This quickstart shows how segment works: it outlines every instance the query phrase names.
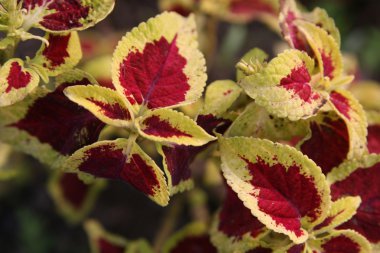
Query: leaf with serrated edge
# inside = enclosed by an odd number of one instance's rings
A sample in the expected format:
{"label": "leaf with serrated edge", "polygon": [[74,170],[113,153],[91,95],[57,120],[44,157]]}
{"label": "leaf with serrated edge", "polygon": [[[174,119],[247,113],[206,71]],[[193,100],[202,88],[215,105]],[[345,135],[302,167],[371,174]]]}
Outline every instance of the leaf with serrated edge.
{"label": "leaf with serrated edge", "polygon": [[361,105],[353,95],[349,91],[343,90],[334,90],[330,95],[330,104],[338,115],[344,120],[347,126],[349,132],[350,144],[350,150],[348,154],[348,159],[356,158],[360,158],[363,154],[367,152],[367,139],[366,141],[367,133],[367,122],[366,115]]}
{"label": "leaf with serrated edge", "polygon": [[222,206],[215,216],[210,231],[212,243],[218,248],[218,252],[222,253],[239,252],[245,252],[258,246],[261,238],[270,232],[251,212],[248,208],[244,206],[242,201],[238,197],[236,193],[227,185],[226,197]]}
{"label": "leaf with serrated edge", "polygon": [[21,151],[36,157],[39,161],[55,168],[59,168],[68,156],[78,149],[86,145],[93,143],[98,140],[99,134],[105,124],[99,120],[88,111],[69,100],[62,92],[66,87],[74,85],[85,85],[97,82],[90,76],[83,71],[73,70],[64,73],[56,78],[56,87],[54,91],[50,91],[43,87],[36,88],[33,93],[21,102],[8,107],[0,108],[0,139],[4,142],[13,145],[13,147]]}
{"label": "leaf with serrated edge", "polygon": [[211,83],[206,89],[204,106],[201,114],[212,114],[218,116],[222,115],[224,113],[229,109],[239,96],[241,92],[241,88],[234,82],[230,80],[221,80]]}
{"label": "leaf with serrated edge", "polygon": [[327,93],[323,91],[318,91],[313,88],[311,84],[311,76],[314,66],[314,61],[305,53],[300,50],[287,50],[280,54],[275,58],[271,60],[263,70],[256,73],[241,80],[240,84],[249,96],[253,98],[257,104],[266,108],[268,112],[278,117],[287,117],[291,120],[298,120],[302,118],[307,118],[314,115],[326,102]]}
{"label": "leaf with serrated edge", "polygon": [[[265,140],[241,137],[236,137],[227,139],[219,138],[222,161],[222,170],[227,182],[243,202],[259,220],[269,228],[277,232],[286,234],[296,243],[301,243],[307,240],[308,236],[307,229],[318,223],[326,217],[330,204],[330,192],[325,178],[320,169],[316,164],[294,148],[284,145]],[[275,203],[279,204],[276,208]]]}
{"label": "leaf with serrated edge", "polygon": [[191,119],[182,113],[168,109],[157,109],[146,113],[141,117],[136,119],[136,127],[140,135],[148,139],[159,142],[167,142],[182,145],[201,146],[215,139],[215,137],[211,136]]}
{"label": "leaf with serrated edge", "polygon": [[79,37],[77,32],[72,32],[65,34],[56,34],[48,33],[44,36],[49,43],[48,46],[43,42],[41,47],[38,51],[36,55],[29,63],[34,65],[38,65],[42,67],[46,73],[50,76],[56,76],[62,73],[67,70],[74,68],[79,62],[82,57],[82,52]]}
{"label": "leaf with serrated edge", "polygon": [[40,1],[30,0],[24,0],[21,6],[25,9],[24,16],[24,27],[29,28],[31,26],[35,26],[51,33],[59,32],[83,30],[93,26],[105,18],[114,8],[115,0],[81,0],[71,1],[49,0]]}
{"label": "leaf with serrated edge", "polygon": [[125,35],[119,43],[113,55],[112,76],[113,82],[116,88],[121,94],[125,95],[133,106],[140,109],[141,105],[150,109],[168,107],[176,107],[194,102],[200,97],[206,84],[205,61],[202,54],[198,49],[198,45],[195,21],[193,15],[186,18],[172,12],[165,12],[141,24]]}
{"label": "leaf with serrated edge", "polygon": [[374,247],[374,249],[380,250],[380,222],[378,212],[377,213],[380,193],[379,181],[380,179],[380,155],[371,154],[364,156],[359,160],[354,160],[348,161],[333,169],[327,176],[328,181],[331,186],[331,195],[334,200],[346,196],[359,196],[361,199],[361,203],[355,216],[351,219],[339,227],[338,229],[353,229],[365,236],[370,241]]}
{"label": "leaf with serrated edge", "polygon": [[271,115],[262,107],[253,102],[254,103],[249,104],[241,114],[234,121],[227,132],[227,136],[231,137],[238,136],[254,137],[259,138],[263,138],[268,139],[272,141],[288,141],[295,137],[305,136],[307,132],[307,125],[305,121],[300,121],[294,122],[284,118],[278,118]]}
{"label": "leaf with serrated edge", "polygon": [[200,222],[196,222],[189,224],[173,235],[165,242],[162,249],[162,253],[181,252],[187,251],[191,249],[197,252],[217,253],[217,252],[209,240],[209,236],[207,232],[207,228],[206,225]]}
{"label": "leaf with serrated edge", "polygon": [[39,77],[36,72],[31,69],[25,68],[22,59],[9,59],[5,64],[1,66],[0,73],[0,107],[7,106],[11,105],[22,100],[33,90],[38,86],[39,82]]}
{"label": "leaf with serrated edge", "polygon": [[370,243],[367,240],[367,239],[358,233],[352,230],[335,230],[324,237],[320,239],[311,240],[308,244],[310,248],[318,251],[316,252],[333,253],[337,252],[364,253],[368,253],[372,252]]}
{"label": "leaf with serrated edge", "polygon": [[134,119],[134,115],[132,111],[132,108],[128,101],[121,96],[115,91],[110,89],[95,85],[89,85],[85,86],[79,85],[81,86],[75,86],[69,87],[64,90],[64,94],[72,101],[85,108],[88,110],[105,123],[111,125],[118,127],[130,127]]}
{"label": "leaf with serrated edge", "polygon": [[164,206],[168,204],[169,196],[168,187],[165,179],[164,174],[152,159],[133,141],[125,139],[118,139],[113,141],[100,141],[85,147],[74,153],[67,161],[65,165],[65,170],[81,174],[84,173],[90,176],[116,180],[120,180],[133,186],[138,190],[146,195],[158,204]]}
{"label": "leaf with serrated edge", "polygon": [[87,234],[90,243],[91,253],[108,253],[109,251],[116,252],[124,252],[127,246],[128,242],[126,239],[118,235],[115,235],[108,232],[101,226],[101,224],[94,220],[87,220],[84,224],[84,228]]}
{"label": "leaf with serrated edge", "polygon": [[94,204],[98,193],[105,187],[105,181],[101,180],[97,180],[89,184],[84,183],[75,173],[65,173],[59,170],[51,175],[48,186],[49,192],[56,206],[59,213],[63,216],[71,223],[78,223],[90,212]]}
{"label": "leaf with serrated edge", "polygon": [[303,21],[297,21],[296,23],[299,30],[304,34],[307,39],[309,44],[313,50],[316,57],[317,58],[320,71],[323,76],[328,78],[330,82],[327,83],[325,88],[329,88],[331,81],[333,83],[335,79],[341,77],[343,73],[343,61],[342,56],[337,43],[332,36],[329,35],[325,30],[321,28],[316,25]]}
{"label": "leaf with serrated edge", "polygon": [[348,197],[343,197],[332,203],[328,216],[326,217],[324,221],[317,225],[313,229],[313,234],[318,235],[323,233],[328,232],[334,228],[351,219],[355,215],[357,210],[360,205],[361,201],[360,197],[356,197],[346,196]]}

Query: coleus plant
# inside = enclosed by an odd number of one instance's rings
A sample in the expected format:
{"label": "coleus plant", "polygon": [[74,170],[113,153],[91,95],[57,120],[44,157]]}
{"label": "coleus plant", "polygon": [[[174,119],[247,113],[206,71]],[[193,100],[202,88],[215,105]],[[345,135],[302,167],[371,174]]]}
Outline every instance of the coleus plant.
{"label": "coleus plant", "polygon": [[[269,61],[266,53],[256,48],[248,52],[237,65],[237,80],[218,80],[207,86],[201,109],[193,119],[181,112],[184,106],[198,101],[206,85],[206,71],[204,57],[198,48],[196,23],[193,14],[184,17],[174,12],[164,12],[133,29],[121,39],[113,54],[112,65],[112,85],[102,86],[88,73],[74,68],[80,59],[77,31],[89,27],[106,16],[113,7],[113,1],[9,1],[3,4],[0,21],[7,33],[4,49],[13,50],[19,39],[38,38],[27,33],[30,27],[35,26],[47,31],[42,47],[33,59],[5,59],[1,69],[0,140],[34,156],[58,171],[52,176],[49,188],[60,212],[72,222],[79,222],[93,205],[96,194],[104,185],[103,179],[115,179],[128,183],[160,205],[168,205],[170,196],[194,187],[190,165],[201,152],[208,159],[219,162],[226,191],[223,203],[210,222],[196,222],[188,225],[166,241],[160,252],[281,252],[298,253],[375,252],[380,249],[380,199],[379,103],[366,103],[365,90],[352,93],[346,88],[354,78],[345,73],[340,48],[340,36],[334,22],[324,10],[318,8],[311,12],[301,11],[293,0],[284,0],[279,3],[278,23],[289,48]],[[93,252],[154,252],[145,240],[131,241],[106,232],[96,221],[85,222]],[[98,139],[105,125],[121,129],[120,138]],[[162,158],[162,167],[158,161],[145,144],[153,145]],[[225,1],[220,6],[233,6],[244,1]],[[203,0],[203,4],[215,6],[216,2]],[[40,78],[49,85],[39,86]]]}

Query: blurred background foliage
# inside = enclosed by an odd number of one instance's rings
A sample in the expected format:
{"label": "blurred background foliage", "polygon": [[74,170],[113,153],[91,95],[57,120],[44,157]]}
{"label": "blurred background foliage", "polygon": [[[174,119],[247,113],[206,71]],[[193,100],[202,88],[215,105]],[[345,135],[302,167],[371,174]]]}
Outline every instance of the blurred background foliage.
{"label": "blurred background foliage", "polygon": [[[49,176],[48,169],[33,159],[14,152],[4,167],[6,172],[0,179],[0,248],[3,253],[84,253],[90,251],[87,237],[81,225],[70,225],[56,212],[56,208],[46,189]],[[202,194],[192,191],[174,196],[168,208],[161,208],[147,198],[130,187],[119,182],[112,182],[101,194],[89,217],[99,220],[110,231],[130,239],[135,239],[144,237],[151,241],[155,240],[156,233],[166,216],[172,214],[171,205],[177,201],[183,201],[182,195],[187,195],[185,206],[179,213],[179,227],[195,215],[189,207],[193,206],[192,200],[202,198],[212,213],[218,206],[218,195],[214,193],[219,189],[207,188],[208,199]],[[317,6],[324,8],[335,21],[341,33],[343,51],[353,54],[358,62],[361,78],[380,81],[380,0],[304,0],[300,2],[310,10]],[[83,45],[84,57],[82,67],[96,74],[109,71],[107,64],[114,47],[123,34],[141,22],[159,13],[157,2],[153,0],[117,0],[114,11],[107,19],[88,31],[80,33]],[[208,66],[209,82],[219,79],[234,79],[236,63],[245,52],[254,47],[262,48],[273,56],[281,45],[282,40],[278,35],[263,24],[258,22],[247,24],[233,24],[219,21],[216,27],[217,39],[213,52],[208,56]],[[22,44],[18,56],[23,57],[31,54],[38,46],[37,42]],[[95,57],[100,57],[102,64],[90,63],[85,62]],[[194,169],[201,171],[203,164],[195,162]],[[195,182],[202,180],[196,173]],[[95,41],[95,48],[91,45],[90,41]]]}

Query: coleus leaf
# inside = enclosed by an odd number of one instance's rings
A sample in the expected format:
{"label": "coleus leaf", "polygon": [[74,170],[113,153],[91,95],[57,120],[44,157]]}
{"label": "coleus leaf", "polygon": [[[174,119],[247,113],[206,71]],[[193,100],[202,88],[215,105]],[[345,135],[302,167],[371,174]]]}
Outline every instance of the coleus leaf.
{"label": "coleus leaf", "polygon": [[380,154],[380,112],[373,111],[371,112],[367,112],[368,125],[367,132],[368,130],[367,141],[367,146],[369,153]]}
{"label": "coleus leaf", "polygon": [[230,80],[218,80],[208,85],[206,91],[205,95],[205,99],[203,109],[201,112],[202,115],[212,114],[215,115],[221,115],[229,109],[239,96],[242,90],[236,83]]}
{"label": "coleus leaf", "polygon": [[301,243],[307,240],[308,236],[307,229],[323,220],[326,215],[330,205],[330,192],[325,178],[320,169],[316,164],[294,148],[265,140],[241,137],[235,137],[227,139],[222,138],[219,140],[222,160],[222,170],[227,182],[243,202],[245,206],[251,210],[252,214],[270,229],[287,235],[296,243]]}
{"label": "coleus leaf", "polygon": [[[296,23],[299,29],[305,36],[316,57],[320,71],[323,76],[329,80],[325,86],[328,88],[335,82],[339,83],[339,85],[346,84],[348,82],[340,82],[342,81],[343,67],[343,61],[339,46],[336,42],[333,37],[328,34],[324,29],[317,26],[308,22],[302,21],[297,21]],[[352,78],[346,80],[352,81]]]}
{"label": "coleus leaf", "polygon": [[226,196],[223,204],[221,208],[217,213],[214,219],[210,233],[211,233],[211,242],[218,248],[218,252],[245,252],[258,246],[261,238],[266,235],[269,231],[251,212],[248,208],[244,206],[242,201],[238,197],[236,193],[227,184],[226,191]]}
{"label": "coleus leaf", "polygon": [[133,124],[134,116],[131,106],[128,101],[121,96],[116,91],[103,87],[96,85],[87,86],[79,85],[75,86],[69,87],[64,90],[64,94],[72,101],[85,108],[105,123],[111,125],[118,127],[129,127]]}
{"label": "coleus leaf", "polygon": [[210,0],[207,1],[201,1],[201,10],[205,12],[216,16],[224,20],[241,23],[250,22],[257,19],[266,22],[274,28],[274,23],[279,11],[279,2],[275,0],[228,0],[226,1]]}
{"label": "coleus leaf", "polygon": [[334,90],[330,95],[330,104],[338,115],[345,121],[349,133],[350,143],[350,147],[348,155],[348,159],[359,157],[361,157],[366,151],[367,121],[365,113],[361,105],[357,100],[350,92],[343,90]]}
{"label": "coleus leaf", "polygon": [[363,81],[355,82],[354,85],[353,85],[349,87],[349,91],[355,96],[366,111],[380,111],[380,89],[379,85],[380,85],[378,82],[365,80]]}
{"label": "coleus leaf", "polygon": [[68,171],[89,175],[95,177],[118,180],[130,184],[135,188],[143,193],[158,204],[164,206],[168,204],[169,196],[167,184],[163,173],[153,160],[141,149],[136,142],[125,139],[118,139],[114,141],[100,141],[76,151],[67,161],[64,168]]}
{"label": "coleus leaf", "polygon": [[82,53],[78,33],[76,32],[72,32],[70,33],[62,34],[58,34],[46,33],[45,37],[49,44],[42,43],[41,47],[38,51],[36,55],[29,63],[35,65],[42,67],[45,72],[50,76],[56,76],[62,73],[75,67],[78,63],[82,57]]}
{"label": "coleus leaf", "polygon": [[32,91],[38,86],[39,82],[39,77],[37,73],[31,69],[24,67],[24,62],[20,59],[9,59],[5,64],[1,66],[0,73],[0,107],[7,106],[11,105],[22,100]]}
{"label": "coleus leaf", "polygon": [[165,243],[162,250],[163,253],[195,253],[193,252],[202,253],[216,253],[217,251],[215,247],[211,244],[209,234],[208,236],[206,225],[200,222],[195,222],[186,226],[169,238]]}
{"label": "coleus leaf", "polygon": [[196,124],[193,120],[181,113],[170,109],[157,109],[146,113],[141,117],[136,119],[136,126],[140,135],[148,139],[158,142],[165,142],[183,145],[201,146],[215,139],[215,137],[209,135],[206,131]]}
{"label": "coleus leaf", "polygon": [[49,32],[59,32],[83,30],[94,25],[104,19],[112,10],[116,0],[95,0],[91,1],[85,0],[69,0],[65,1],[57,0],[22,0],[22,7],[26,10],[24,18],[24,25],[28,28],[31,26],[35,26]]}
{"label": "coleus leaf", "polygon": [[53,92],[43,88],[36,89],[34,93],[23,101],[12,106],[0,109],[0,139],[6,143],[12,144],[16,148],[28,154],[31,154],[42,162],[54,167],[60,167],[67,157],[75,151],[83,146],[97,141],[100,132],[105,125],[85,109],[72,102],[63,94],[63,90],[67,87],[75,85],[85,85],[97,82],[92,77],[79,70],[68,71],[56,78],[56,88]]}
{"label": "coleus leaf", "polygon": [[84,227],[87,233],[90,243],[91,253],[124,253],[127,246],[127,240],[120,236],[109,233],[97,222],[93,220],[88,220],[84,223]]}
{"label": "coleus leaf", "polygon": [[88,213],[92,208],[94,204],[98,194],[105,186],[105,182],[101,180],[98,180],[91,183],[85,183],[79,178],[77,174],[73,173],[64,173],[57,169],[56,173],[53,173],[49,181],[49,192],[54,202],[57,207],[58,212],[62,214],[70,223],[76,223],[82,220]]}
{"label": "coleus leaf", "polygon": [[339,31],[336,26],[334,20],[328,16],[327,12],[323,9],[317,7],[311,12],[304,12],[300,10],[297,6],[296,1],[292,0],[280,0],[280,13],[279,17],[280,25],[282,32],[283,36],[288,43],[293,48],[309,52],[310,48],[306,39],[300,31],[296,21],[300,21],[298,20],[306,21],[319,27],[326,31],[329,35],[333,37],[338,46],[340,45],[340,36]]}
{"label": "coleus leaf", "polygon": [[311,248],[317,252],[326,253],[334,253],[338,252],[345,253],[367,253],[371,252],[371,246],[365,237],[351,230],[335,230],[328,235],[318,240],[314,240],[308,244],[310,244]]}
{"label": "coleus leaf", "polygon": [[324,174],[326,174],[331,171],[334,167],[339,166],[348,156],[350,149],[350,142],[351,142],[348,128],[344,120],[334,112],[324,112],[311,119],[309,124],[310,126],[309,134],[298,144],[299,149],[306,155],[320,166]]}
{"label": "coleus leaf", "polygon": [[198,49],[197,36],[194,15],[186,18],[172,12],[166,12],[141,24],[123,37],[116,49],[113,57],[112,76],[113,82],[117,90],[128,98],[129,102],[137,108],[141,107],[151,109],[167,107],[175,107],[191,103],[198,99],[201,95],[206,82],[205,63],[204,57]]}
{"label": "coleus leaf", "polygon": [[239,136],[262,138],[268,139],[272,141],[289,141],[296,137],[302,137],[306,135],[307,131],[307,125],[305,121],[300,121],[294,122],[284,118],[275,117],[270,114],[262,107],[253,102],[252,101],[245,109],[233,122],[228,130],[226,134],[230,137]]}
{"label": "coleus leaf", "polygon": [[334,202],[332,204],[327,217],[326,216],[325,220],[313,228],[313,233],[316,235],[328,232],[334,228],[351,219],[355,215],[357,210],[360,205],[361,201],[360,197],[355,197],[347,196],[341,198]]}
{"label": "coleus leaf", "polygon": [[346,196],[359,196],[361,199],[361,203],[355,216],[338,228],[353,229],[355,230],[364,236],[374,245],[375,249],[380,249],[380,195],[380,189],[379,185],[380,175],[380,155],[368,155],[359,160],[348,161],[344,163],[330,172],[327,177],[331,185],[332,198],[337,199]]}
{"label": "coleus leaf", "polygon": [[241,80],[240,84],[249,96],[253,98],[257,104],[264,107],[270,113],[278,117],[287,117],[291,120],[297,120],[303,118],[307,118],[316,114],[321,107],[327,102],[327,94],[323,91],[319,91],[314,88],[311,83],[311,74],[314,68],[314,62],[306,53],[296,50],[286,50],[270,61],[267,66],[260,71]]}
{"label": "coleus leaf", "polygon": [[198,1],[194,0],[185,1],[179,0],[159,0],[158,2],[160,10],[165,11],[172,11],[186,17],[190,15],[197,7]]}

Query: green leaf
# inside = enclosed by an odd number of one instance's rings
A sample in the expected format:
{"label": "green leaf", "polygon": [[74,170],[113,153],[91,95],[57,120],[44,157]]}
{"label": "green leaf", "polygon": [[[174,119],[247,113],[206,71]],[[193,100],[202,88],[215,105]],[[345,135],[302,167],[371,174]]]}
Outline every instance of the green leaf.
{"label": "green leaf", "polygon": [[182,145],[201,146],[215,139],[215,137],[211,136],[191,119],[182,113],[168,109],[157,109],[146,113],[141,117],[137,118],[135,124],[140,135],[148,139],[158,142],[167,142]]}
{"label": "green leaf", "polygon": [[205,95],[205,100],[203,109],[201,112],[202,115],[212,114],[216,116],[220,116],[228,110],[236,100],[239,96],[241,92],[241,88],[234,82],[229,80],[220,80],[212,83],[207,87]]}
{"label": "green leaf", "polygon": [[235,137],[227,139],[223,138],[219,139],[222,162],[222,170],[227,182],[243,202],[245,206],[251,210],[252,214],[270,229],[287,235],[296,243],[301,243],[307,240],[308,236],[307,230],[325,219],[330,205],[330,190],[320,168],[312,161],[294,148],[265,140],[241,137]]}
{"label": "green leaf", "polygon": [[260,71],[266,64],[266,62],[269,56],[262,50],[258,48],[253,48],[244,55],[237,65],[237,74],[236,72],[238,82],[244,78],[245,77],[253,74],[256,72]]}

